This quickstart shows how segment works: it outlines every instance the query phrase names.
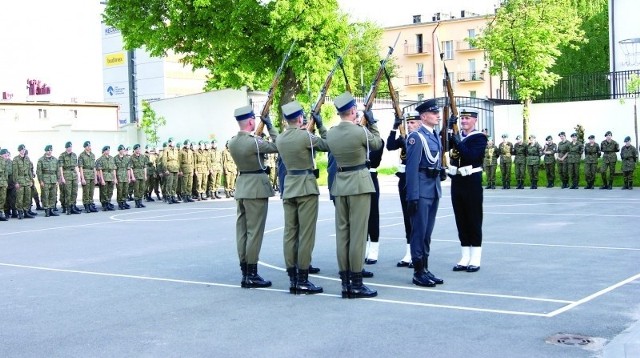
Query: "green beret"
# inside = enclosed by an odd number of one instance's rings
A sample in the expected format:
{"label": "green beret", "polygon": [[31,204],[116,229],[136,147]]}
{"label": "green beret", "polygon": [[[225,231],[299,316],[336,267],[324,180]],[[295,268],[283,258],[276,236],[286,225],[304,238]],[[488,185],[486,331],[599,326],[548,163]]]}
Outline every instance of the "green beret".
{"label": "green beret", "polygon": [[626,136],[624,140],[624,142],[630,142],[631,140],[630,136]]}
{"label": "green beret", "polygon": [[215,144],[216,142],[216,141],[214,138],[211,142],[211,144]]}
{"label": "green beret", "polygon": [[546,138],[547,141],[552,140],[552,136],[550,135],[549,134]]}
{"label": "green beret", "polygon": [[147,143],[145,146],[145,150],[148,150],[150,147]]}
{"label": "green beret", "polygon": [[502,134],[502,138],[508,138],[508,134],[504,133],[506,134]]}
{"label": "green beret", "polygon": [[107,145],[103,147],[102,150],[103,153],[106,151],[110,150],[110,146]]}
{"label": "green beret", "polygon": [[8,150],[6,149],[1,149],[0,151],[0,155],[4,155],[8,153]]}
{"label": "green beret", "polygon": [[85,141],[83,145],[84,149],[85,148],[91,145],[90,141]]}
{"label": "green beret", "polygon": [[517,140],[521,140],[522,139],[521,135],[517,135],[515,139]]}
{"label": "green beret", "polygon": [[26,149],[25,145],[24,144],[20,144],[18,147],[18,151],[20,151]]}
{"label": "green beret", "polygon": [[189,144],[189,140],[187,139],[183,142],[183,146],[184,144],[185,146]]}
{"label": "green beret", "polygon": [[595,139],[595,135],[591,135],[587,138],[590,139]]}
{"label": "green beret", "polygon": [[72,143],[69,141],[65,143],[65,149],[68,148],[72,147]]}
{"label": "green beret", "polygon": [[163,142],[162,147],[165,148],[168,146],[167,142]]}
{"label": "green beret", "polygon": [[573,137],[577,137],[577,133],[572,133],[571,135],[572,139]]}
{"label": "green beret", "polygon": [[123,150],[125,149],[124,145],[120,144],[117,148],[118,151]]}
{"label": "green beret", "polygon": [[168,138],[168,142],[170,142],[170,143],[174,141],[173,137],[169,137],[171,138]]}
{"label": "green beret", "polygon": [[133,146],[133,150],[135,150],[139,148],[140,148],[140,144],[136,144]]}
{"label": "green beret", "polygon": [[44,151],[52,151],[53,148],[52,145],[46,145],[44,149]]}

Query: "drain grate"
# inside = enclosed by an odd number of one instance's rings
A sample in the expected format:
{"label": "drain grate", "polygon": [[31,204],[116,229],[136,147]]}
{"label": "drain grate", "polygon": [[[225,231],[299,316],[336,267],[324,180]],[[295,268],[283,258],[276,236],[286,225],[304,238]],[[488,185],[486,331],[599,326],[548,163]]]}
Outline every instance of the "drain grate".
{"label": "drain grate", "polygon": [[550,337],[545,341],[548,343],[560,345],[574,346],[578,346],[582,347],[590,345],[595,343],[595,339],[585,336],[573,334],[564,334],[560,333]]}

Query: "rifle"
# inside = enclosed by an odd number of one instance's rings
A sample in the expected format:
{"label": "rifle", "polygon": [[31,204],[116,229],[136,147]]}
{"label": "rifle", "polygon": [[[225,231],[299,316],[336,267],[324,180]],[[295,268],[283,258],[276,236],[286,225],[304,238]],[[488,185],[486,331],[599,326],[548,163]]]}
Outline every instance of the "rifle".
{"label": "rifle", "polygon": [[[275,94],[275,90],[278,84],[285,65],[297,41],[294,41],[291,45],[287,53],[284,57],[282,62],[279,67],[272,82],[268,92],[268,96],[260,115],[260,119],[265,118],[269,115],[271,105],[273,102]],[[255,131],[255,135],[260,136],[264,129],[264,123],[262,120],[258,125]]]}
{"label": "rifle", "polygon": [[[387,80],[390,96],[396,119],[402,119],[403,115],[398,98],[392,83],[391,78],[388,72],[385,67],[384,72]],[[406,138],[406,132],[404,120],[403,120],[399,128],[400,134],[402,138]]]}
{"label": "rifle", "polygon": [[[440,58],[443,64],[444,70],[444,84],[446,88],[447,98],[443,112],[443,123],[441,141],[443,149],[441,154],[442,164],[445,169],[448,165],[446,154],[449,150],[448,133],[447,134],[448,122],[450,116],[449,109],[451,110],[451,115],[458,117],[458,111],[455,99],[448,69],[444,60],[444,53],[440,51]],[[453,125],[453,134],[456,135],[460,132],[457,123]]]}
{"label": "rifle", "polygon": [[[343,57],[346,56],[350,46],[350,42],[345,48],[341,56],[338,57],[334,66],[328,75],[320,91],[320,93],[316,101],[313,105],[310,112],[311,116],[307,125],[307,129],[310,133],[314,131],[315,121],[314,116],[320,113],[322,105],[324,104],[328,90],[332,81],[333,76],[338,67],[338,66],[342,67],[343,61]],[[345,81],[346,79],[346,72],[345,74]]]}
{"label": "rifle", "polygon": [[[365,98],[364,105],[364,111],[366,112],[371,110],[374,100],[377,94],[379,83],[382,77],[382,73],[384,72],[386,64],[392,54],[397,43],[399,39],[401,33],[399,33],[395,41],[393,46],[389,46],[389,49],[386,58],[380,62],[380,66],[374,79],[371,85],[369,92]],[[367,126],[367,120],[368,119],[364,118],[360,121],[362,126]]]}

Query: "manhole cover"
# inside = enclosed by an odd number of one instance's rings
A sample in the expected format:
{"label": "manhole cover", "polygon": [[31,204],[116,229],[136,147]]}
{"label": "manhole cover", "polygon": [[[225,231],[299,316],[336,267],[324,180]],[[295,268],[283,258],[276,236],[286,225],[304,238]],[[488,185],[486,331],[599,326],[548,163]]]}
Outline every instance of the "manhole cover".
{"label": "manhole cover", "polygon": [[560,345],[577,346],[586,346],[591,344],[595,342],[593,338],[585,336],[572,334],[557,334],[548,338],[546,341],[548,343]]}

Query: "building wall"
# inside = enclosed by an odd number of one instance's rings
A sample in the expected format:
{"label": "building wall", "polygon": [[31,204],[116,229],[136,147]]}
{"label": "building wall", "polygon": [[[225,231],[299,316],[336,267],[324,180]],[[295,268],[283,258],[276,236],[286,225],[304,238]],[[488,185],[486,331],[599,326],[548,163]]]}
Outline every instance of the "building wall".
{"label": "building wall", "polygon": [[[440,58],[440,52],[446,52],[444,42],[449,42],[451,50],[445,60],[451,78],[455,95],[484,98],[493,98],[496,90],[499,86],[499,78],[488,75],[487,63],[484,58],[484,53],[482,49],[472,48],[466,39],[470,36],[469,30],[474,31],[476,35],[480,34],[487,22],[491,20],[491,16],[483,16],[473,15],[469,17],[461,17],[416,23],[385,28],[381,43],[381,56],[385,54],[400,33],[399,41],[395,48],[393,56],[396,67],[396,75],[393,82],[402,100],[417,100],[443,96],[444,88],[442,81],[444,74],[443,62]],[[471,67],[470,60],[475,61],[475,68]],[[422,75],[419,71],[419,65],[422,65]],[[430,18],[424,20],[434,20]]]}

